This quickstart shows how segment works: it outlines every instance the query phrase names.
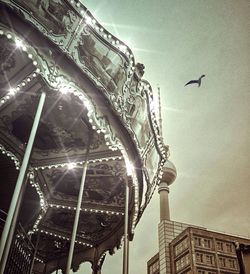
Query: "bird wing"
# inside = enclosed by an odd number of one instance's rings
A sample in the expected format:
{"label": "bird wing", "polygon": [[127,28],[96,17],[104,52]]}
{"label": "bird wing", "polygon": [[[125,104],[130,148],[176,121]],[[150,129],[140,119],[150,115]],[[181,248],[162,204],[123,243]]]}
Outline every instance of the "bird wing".
{"label": "bird wing", "polygon": [[186,86],[190,84],[197,84],[199,82],[196,80],[192,80],[188,82],[184,85]]}

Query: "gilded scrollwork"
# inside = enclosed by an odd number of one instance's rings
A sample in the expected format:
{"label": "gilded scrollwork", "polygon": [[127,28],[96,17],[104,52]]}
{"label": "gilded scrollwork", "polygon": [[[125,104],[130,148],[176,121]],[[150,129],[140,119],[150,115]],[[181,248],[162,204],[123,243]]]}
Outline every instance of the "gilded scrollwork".
{"label": "gilded scrollwork", "polygon": [[[84,203],[89,204],[102,206],[107,205],[117,208],[122,208],[124,205],[124,182],[119,179],[125,171],[125,166],[120,162],[114,161],[108,164],[104,163],[94,164],[90,164],[88,168],[84,192]],[[76,168],[73,170],[67,170],[67,166],[66,168],[50,169],[42,171],[43,176],[46,180],[52,197],[59,199],[68,199],[66,200],[76,201],[79,190],[82,173],[82,168]]]}
{"label": "gilded scrollwork", "polygon": [[53,34],[53,35],[66,37],[68,32],[72,32],[75,23],[77,19],[77,15],[74,11],[69,9],[69,7],[65,1],[61,0],[32,0],[28,1],[22,0],[16,0],[14,1],[10,0],[11,4],[15,7],[22,10],[25,17],[38,27],[41,30],[49,35]]}
{"label": "gilded scrollwork", "polygon": [[125,81],[127,77],[126,74],[126,70],[124,67],[124,61],[119,54],[115,53],[111,48],[103,44],[90,30],[87,25],[81,33],[79,37],[79,41],[75,48],[78,53],[76,60],[82,66],[86,67],[93,75],[96,78],[103,84],[108,93],[112,93],[119,94],[121,91]]}

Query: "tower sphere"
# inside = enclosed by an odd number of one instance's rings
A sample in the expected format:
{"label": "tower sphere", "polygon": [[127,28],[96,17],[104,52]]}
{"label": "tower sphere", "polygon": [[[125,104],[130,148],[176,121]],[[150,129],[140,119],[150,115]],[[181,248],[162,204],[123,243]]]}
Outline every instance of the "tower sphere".
{"label": "tower sphere", "polygon": [[167,160],[164,165],[162,170],[163,172],[162,179],[161,177],[161,182],[163,182],[167,183],[168,186],[172,184],[175,180],[177,175],[176,167],[174,165],[171,161]]}

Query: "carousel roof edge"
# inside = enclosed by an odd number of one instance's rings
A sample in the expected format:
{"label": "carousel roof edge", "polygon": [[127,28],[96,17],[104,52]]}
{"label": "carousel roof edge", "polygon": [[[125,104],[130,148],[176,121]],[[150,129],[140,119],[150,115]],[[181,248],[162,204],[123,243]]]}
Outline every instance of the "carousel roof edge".
{"label": "carousel roof edge", "polygon": [[[127,63],[122,65],[126,66],[126,79],[122,82],[122,86],[117,89],[121,95],[127,95],[129,88],[129,93],[134,93],[147,92],[150,97],[150,101],[153,102],[153,94],[151,85],[147,80],[142,79],[144,72],[144,65],[140,63],[135,64],[135,59],[132,50],[124,43],[107,30],[96,20],[92,14],[80,1],[68,0],[59,0],[59,7],[66,8],[62,6],[64,2],[67,6],[73,10],[68,10],[62,17],[60,23],[64,25],[66,33],[55,33],[52,25],[48,25],[44,22],[40,22],[36,16],[40,10],[43,10],[51,8],[50,6],[37,8],[37,10],[33,7],[28,7],[26,1],[22,0],[0,0],[4,4],[19,12],[20,14],[44,35],[61,49],[65,54],[70,54],[70,44],[75,37],[68,37],[67,45],[65,45],[66,41],[63,41],[63,36],[74,33],[79,27],[81,23],[83,28],[88,29],[87,36],[92,32],[107,45],[125,58]],[[160,134],[158,122],[155,113],[149,105],[151,118],[155,139],[155,145],[162,158],[165,158],[163,147],[164,145],[159,134]],[[124,120],[125,124],[129,124],[128,120],[132,117],[126,117],[126,111],[129,107],[124,107],[124,102],[120,103],[114,97],[115,94],[107,92],[108,97],[119,116]],[[97,81],[95,75],[89,75],[91,68],[88,68],[86,63],[79,65],[77,61],[73,59],[94,82],[96,86],[102,89],[107,89],[103,83]],[[69,22],[65,22],[66,18],[71,19],[77,26],[73,27],[69,30]],[[139,88],[133,89],[132,84],[137,84]],[[133,129],[129,131],[132,133],[132,138],[135,135]],[[124,98],[125,99],[134,99],[133,96],[127,96],[130,98]],[[79,16],[79,21],[75,18],[76,14]],[[131,129],[130,125],[128,125],[127,129]],[[75,12],[73,17],[72,12]],[[124,113],[121,112],[125,109]]]}

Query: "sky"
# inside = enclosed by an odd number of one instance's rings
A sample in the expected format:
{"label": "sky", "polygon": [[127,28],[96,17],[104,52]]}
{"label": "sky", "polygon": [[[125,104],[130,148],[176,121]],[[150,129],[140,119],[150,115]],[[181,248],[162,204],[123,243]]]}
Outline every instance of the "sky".
{"label": "sky", "polygon": [[[250,237],[250,169],[249,165],[250,143],[250,42],[249,27],[250,4],[248,0],[82,0],[82,2],[105,28],[131,48],[135,56],[136,61],[145,64],[145,73],[143,78],[149,81],[154,91],[160,86],[164,142],[170,146],[170,159],[177,168],[177,179],[170,188],[170,202],[171,220],[198,225],[211,229]],[[158,244],[157,230],[159,222],[159,199],[157,190],[136,228],[134,240],[130,244],[130,274],[146,274],[146,263],[157,252]],[[107,255],[103,267],[102,274],[122,273],[122,250],[118,250],[113,256]],[[193,85],[184,87],[185,83],[192,79],[197,79],[202,73],[206,75],[200,88]],[[91,274],[90,264],[83,264],[77,273],[84,274]]]}

